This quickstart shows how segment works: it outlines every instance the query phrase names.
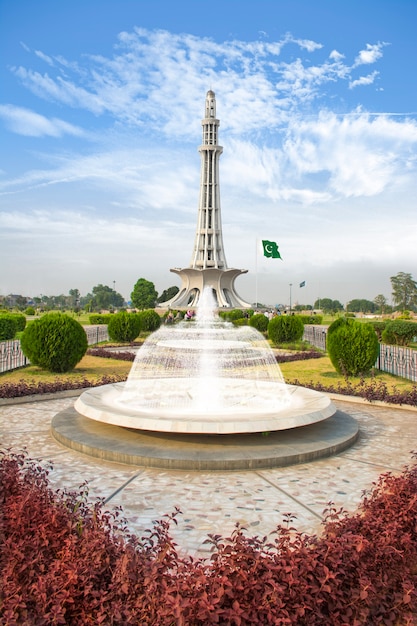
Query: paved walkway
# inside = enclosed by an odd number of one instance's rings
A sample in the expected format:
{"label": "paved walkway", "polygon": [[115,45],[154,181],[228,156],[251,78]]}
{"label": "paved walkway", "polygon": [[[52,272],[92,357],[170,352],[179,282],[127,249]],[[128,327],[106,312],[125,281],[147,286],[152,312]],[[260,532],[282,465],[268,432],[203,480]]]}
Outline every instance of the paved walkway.
{"label": "paved walkway", "polygon": [[337,408],[352,415],[360,423],[360,437],[355,445],[337,456],[300,465],[257,471],[212,472],[155,470],[103,462],[87,457],[63,447],[54,440],[50,433],[51,419],[56,413],[73,404],[74,398],[57,397],[53,399],[0,406],[1,447],[18,451],[26,447],[30,457],[54,462],[50,477],[53,486],[74,489],[88,480],[91,500],[97,497],[105,498],[108,507],[122,506],[130,528],[138,534],[152,527],[152,522],[179,507],[182,512],[177,526],[172,525],[171,533],[181,550],[191,555],[207,555],[209,548],[204,542],[210,532],[228,536],[238,522],[245,526],[248,535],[269,535],[288,513],[295,515],[294,525],[298,530],[310,533],[320,532],[323,511],[329,501],[352,512],[356,509],[364,490],[368,490],[379,475],[387,471],[398,472],[406,465],[413,463],[412,451],[417,449],[417,410],[375,406],[367,403],[357,403],[334,400]]}

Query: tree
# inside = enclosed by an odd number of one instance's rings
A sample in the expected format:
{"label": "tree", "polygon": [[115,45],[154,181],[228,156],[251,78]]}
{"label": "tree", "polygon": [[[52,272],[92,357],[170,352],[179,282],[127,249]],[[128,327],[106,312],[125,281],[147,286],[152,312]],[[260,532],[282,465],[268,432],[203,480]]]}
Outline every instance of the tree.
{"label": "tree", "polygon": [[392,288],[392,298],[398,309],[403,311],[409,309],[416,310],[417,304],[417,282],[413,280],[411,274],[402,272],[399,272],[396,276],[390,277]]}
{"label": "tree", "polygon": [[354,299],[347,304],[347,311],[352,312],[373,313],[375,310],[375,303],[371,301],[364,299]]}
{"label": "tree", "polygon": [[72,309],[75,309],[79,307],[80,303],[80,293],[78,289],[70,289],[69,292],[69,304]]}
{"label": "tree", "polygon": [[159,297],[157,298],[157,302],[160,303],[166,302],[173,298],[179,291],[179,288],[176,286],[172,286],[167,289],[163,291]]}
{"label": "tree", "polygon": [[136,283],[131,294],[131,301],[133,306],[141,310],[154,308],[158,297],[158,294],[153,283],[141,277]]}
{"label": "tree", "polygon": [[331,314],[337,313],[335,312],[343,310],[343,305],[337,300],[332,300],[328,298],[317,299],[314,305],[314,309],[319,309],[323,310],[323,312]]}
{"label": "tree", "polygon": [[383,294],[379,294],[374,298],[374,302],[378,310],[381,314],[383,314],[387,306],[387,300]]}
{"label": "tree", "polygon": [[93,308],[97,310],[115,308],[124,306],[124,299],[122,295],[113,289],[106,285],[100,284],[92,288],[92,304]]}

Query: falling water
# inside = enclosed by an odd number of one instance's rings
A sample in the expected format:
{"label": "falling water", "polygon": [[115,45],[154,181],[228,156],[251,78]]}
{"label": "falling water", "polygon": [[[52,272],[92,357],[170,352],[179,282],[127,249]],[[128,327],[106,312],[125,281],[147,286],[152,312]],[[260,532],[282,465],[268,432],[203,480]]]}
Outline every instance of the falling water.
{"label": "falling water", "polygon": [[278,364],[268,343],[258,331],[248,326],[236,327],[218,317],[211,289],[206,289],[202,295],[195,319],[162,327],[148,338],[137,354],[127,381],[116,403],[132,411],[157,412],[172,415],[196,417],[255,412],[278,412],[290,404],[290,396]]}

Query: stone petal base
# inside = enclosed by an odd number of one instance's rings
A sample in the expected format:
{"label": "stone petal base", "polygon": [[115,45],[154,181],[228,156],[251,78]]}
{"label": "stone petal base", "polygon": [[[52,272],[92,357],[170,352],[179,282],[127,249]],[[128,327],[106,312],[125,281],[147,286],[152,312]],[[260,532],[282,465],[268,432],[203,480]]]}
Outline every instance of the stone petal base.
{"label": "stone petal base", "polygon": [[136,466],[182,470],[252,470],[279,467],[308,462],[337,454],[349,447],[357,440],[359,433],[358,423],[348,414],[338,411],[328,419],[302,427],[268,434],[211,435],[175,434],[139,431],[98,422],[80,415],[73,407],[59,413],[53,418],[51,428],[53,437],[63,445],[88,456],[103,460]]}

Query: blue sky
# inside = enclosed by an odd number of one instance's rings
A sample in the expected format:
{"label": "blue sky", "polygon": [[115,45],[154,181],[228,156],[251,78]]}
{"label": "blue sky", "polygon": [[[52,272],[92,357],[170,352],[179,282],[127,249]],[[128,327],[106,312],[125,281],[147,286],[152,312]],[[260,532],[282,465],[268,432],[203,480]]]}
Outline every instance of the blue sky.
{"label": "blue sky", "polygon": [[[108,284],[128,298],[138,277],[153,281],[159,293],[180,281],[169,268],[189,266],[194,241],[199,193],[201,126],[207,89],[215,90],[223,154],[219,162],[224,245],[228,266],[249,270],[235,282],[240,297],[269,304],[288,303],[291,283],[292,303],[311,303],[324,297],[346,301],[383,295],[391,302],[391,277],[402,270],[417,278],[417,82],[415,77],[417,9],[415,0],[211,0],[176,0],[0,0],[0,294],[52,295],[78,288],[83,296],[99,283]],[[283,261],[262,257],[261,239],[277,241]]]}

